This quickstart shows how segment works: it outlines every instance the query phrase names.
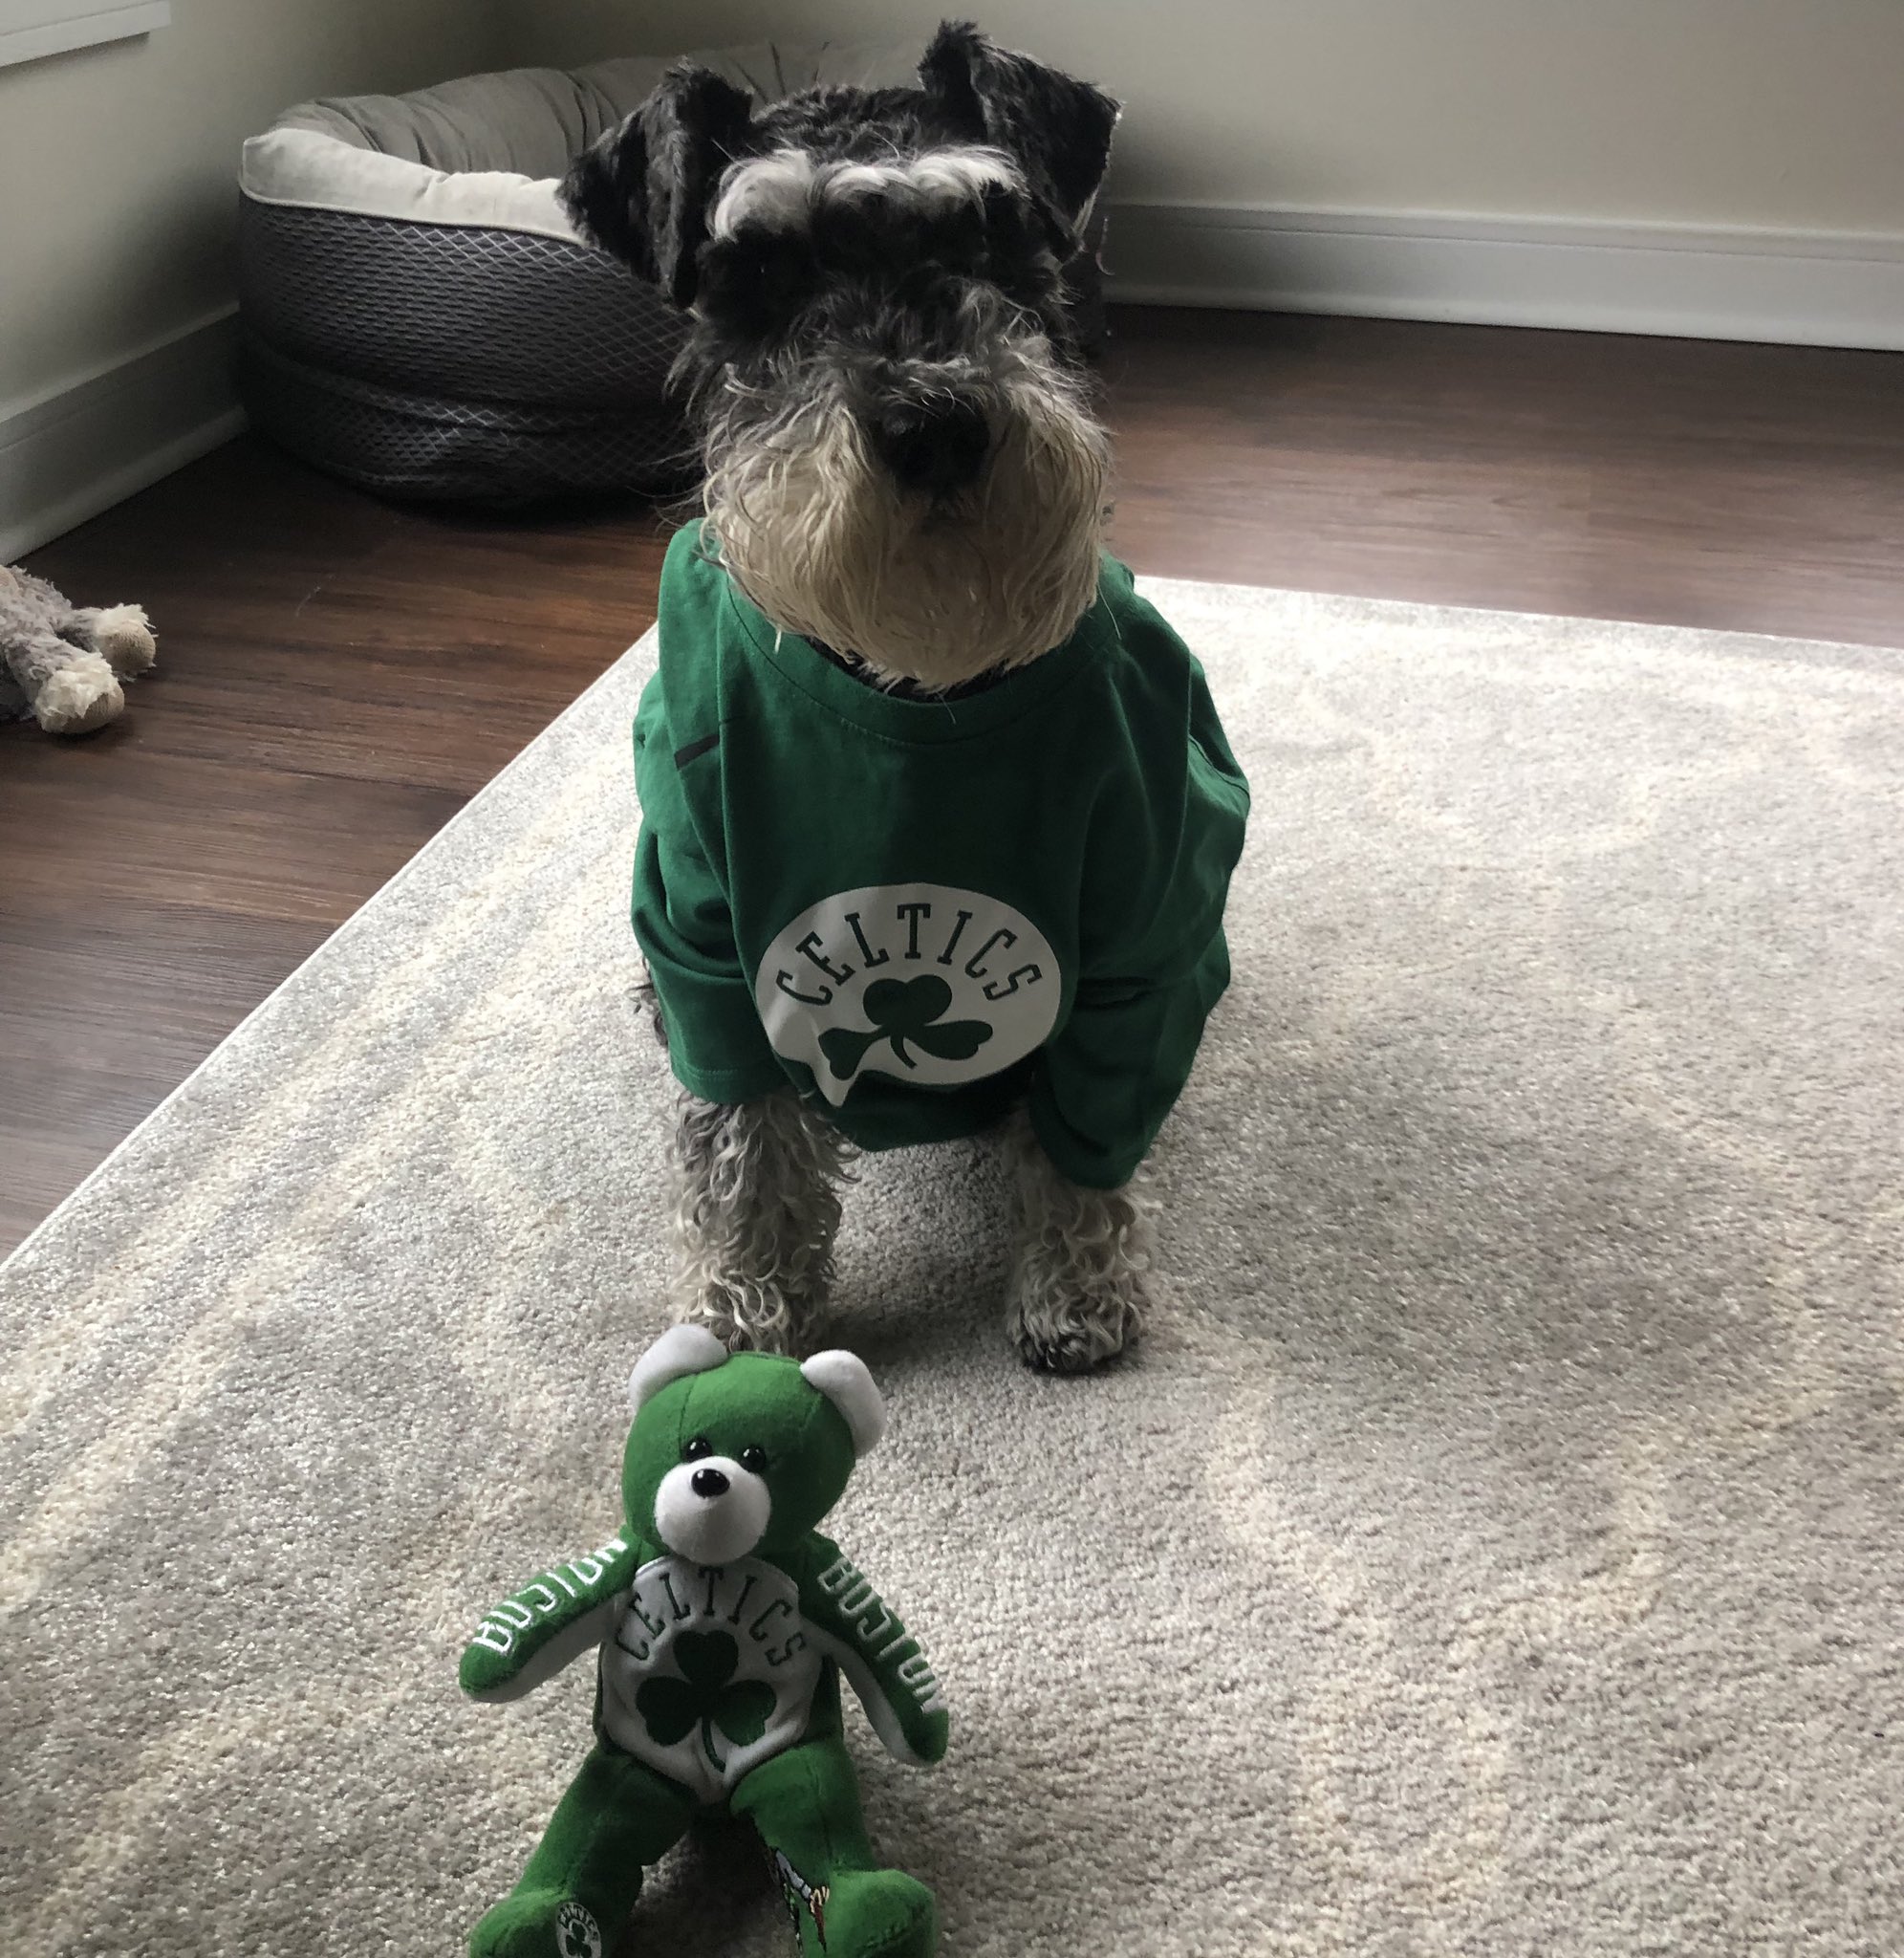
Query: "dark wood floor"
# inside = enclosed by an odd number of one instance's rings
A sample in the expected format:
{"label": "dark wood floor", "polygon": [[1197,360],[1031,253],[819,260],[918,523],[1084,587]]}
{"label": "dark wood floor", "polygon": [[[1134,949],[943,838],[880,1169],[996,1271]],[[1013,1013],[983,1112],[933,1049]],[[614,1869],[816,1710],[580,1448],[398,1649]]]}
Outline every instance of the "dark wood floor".
{"label": "dark wood floor", "polygon": [[[23,725],[0,734],[0,1251],[16,1241],[304,957],[651,621],[665,525],[638,506],[491,520],[392,509],[329,483],[246,439],[35,554],[29,563],[86,602],[144,601],[161,630],[162,666],[113,729],[78,743],[53,742]],[[1187,577],[1904,644],[1904,357],[1364,321],[1126,310],[1106,378],[1122,461],[1117,542],[1138,570]]]}

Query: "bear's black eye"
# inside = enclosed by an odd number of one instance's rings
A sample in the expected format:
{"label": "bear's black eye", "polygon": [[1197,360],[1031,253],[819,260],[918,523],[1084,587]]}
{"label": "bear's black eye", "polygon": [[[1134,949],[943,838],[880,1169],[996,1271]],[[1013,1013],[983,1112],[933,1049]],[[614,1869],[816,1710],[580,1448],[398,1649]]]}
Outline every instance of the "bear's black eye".
{"label": "bear's black eye", "polygon": [[682,1450],[682,1461],[695,1461],[710,1455],[713,1451],[711,1443],[705,1436],[698,1436],[685,1443]]}
{"label": "bear's black eye", "polygon": [[751,1445],[743,1449],[738,1459],[743,1468],[756,1475],[763,1473],[767,1468],[768,1458],[765,1449],[757,1445]]}

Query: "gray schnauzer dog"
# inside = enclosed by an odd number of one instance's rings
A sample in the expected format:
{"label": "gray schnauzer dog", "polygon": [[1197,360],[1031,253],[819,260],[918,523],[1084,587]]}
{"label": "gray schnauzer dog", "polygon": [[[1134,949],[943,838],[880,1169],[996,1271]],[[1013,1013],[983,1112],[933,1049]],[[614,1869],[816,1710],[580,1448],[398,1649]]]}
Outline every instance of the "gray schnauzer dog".
{"label": "gray schnauzer dog", "polygon": [[[1092,933],[1071,916],[1098,900],[1056,838],[1068,820],[1024,807],[1018,857],[1037,856],[1049,822],[1064,933],[914,866],[825,899],[758,900],[806,849],[860,852],[868,829],[936,837],[920,800],[958,797],[945,746],[910,745],[908,716],[1006,718],[999,702],[1078,652],[1093,620],[1120,643],[1143,601],[1102,583],[1110,456],[1081,375],[1066,283],[1108,162],[1117,105],[1093,87],[947,23],[907,88],[814,87],[769,105],[692,64],[675,68],[633,117],[575,162],[562,190],[578,228],[672,298],[690,321],[682,364],[705,463],[703,521],[677,538],[661,586],[661,666],[637,724],[643,822],[635,918],[682,1094],[676,1132],[679,1311],[736,1347],[798,1348],[825,1296],[851,1150],[1010,1121],[1019,1218],[1008,1330],[1028,1363],[1079,1372],[1121,1350],[1142,1321],[1151,1235],[1135,1167],[1181,1080],[1138,1116],[1136,1161],[1054,1162],[1060,1117],[1038,1120],[1033,1044],[1056,1026],[1057,971]],[[872,796],[853,837],[825,845],[788,818],[737,867],[749,780],[781,765],[753,695],[784,670],[789,717],[831,690],[832,715],[864,724],[861,751],[836,768],[837,797]],[[1222,979],[1221,893],[1241,838],[1212,843],[1218,922],[1194,927],[1217,951],[1179,978],[1193,999],[1154,1041],[1195,1037]],[[866,1026],[801,1027],[855,978]],[[906,1094],[929,1111],[923,1132],[883,1120]],[[952,939],[928,954],[920,934],[935,902]],[[1049,785],[1057,809],[1094,793],[1082,779]],[[955,985],[989,1018],[946,1020]],[[1042,982],[1053,1005],[1010,1018]]]}

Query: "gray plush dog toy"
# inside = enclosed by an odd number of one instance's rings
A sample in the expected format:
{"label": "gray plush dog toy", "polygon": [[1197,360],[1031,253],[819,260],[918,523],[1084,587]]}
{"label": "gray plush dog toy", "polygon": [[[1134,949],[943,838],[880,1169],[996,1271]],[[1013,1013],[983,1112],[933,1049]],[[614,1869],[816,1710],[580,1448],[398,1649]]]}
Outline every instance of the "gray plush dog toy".
{"label": "gray plush dog toy", "polygon": [[48,733],[79,734],[101,728],[119,714],[125,705],[121,683],[149,670],[156,659],[154,635],[143,609],[134,604],[98,608],[74,607],[53,584],[16,568],[0,566],[0,717],[33,718]]}

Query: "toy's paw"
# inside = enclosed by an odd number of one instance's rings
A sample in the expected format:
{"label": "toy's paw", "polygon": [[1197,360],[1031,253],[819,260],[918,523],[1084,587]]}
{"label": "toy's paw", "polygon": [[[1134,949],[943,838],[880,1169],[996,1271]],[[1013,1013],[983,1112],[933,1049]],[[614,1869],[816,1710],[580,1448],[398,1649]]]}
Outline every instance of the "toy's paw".
{"label": "toy's paw", "polygon": [[117,678],[104,659],[97,654],[80,653],[63,667],[50,675],[33,697],[33,712],[39,724],[48,733],[73,735],[93,731],[116,718],[123,708],[125,699]]}
{"label": "toy's paw", "polygon": [[[802,1950],[824,1950],[828,1958],[928,1958],[937,1942],[936,1907],[931,1891],[902,1871],[837,1873],[819,1905],[823,1937],[808,1938],[814,1925],[802,1923]],[[812,1916],[811,1904],[801,1910],[803,1919]]]}
{"label": "toy's paw", "polygon": [[156,642],[143,608],[134,604],[99,609],[93,622],[93,635],[98,650],[119,676],[135,677],[149,670],[156,661]]}
{"label": "toy's paw", "polygon": [[602,1925],[585,1905],[558,1891],[517,1891],[485,1915],[470,1937],[470,1958],[604,1958],[608,1941]]}
{"label": "toy's paw", "polygon": [[466,1645],[459,1664],[459,1686],[464,1693],[478,1700],[505,1700],[519,1697],[522,1689],[515,1686],[516,1677],[521,1668],[513,1654],[502,1654],[484,1640],[473,1640]]}

